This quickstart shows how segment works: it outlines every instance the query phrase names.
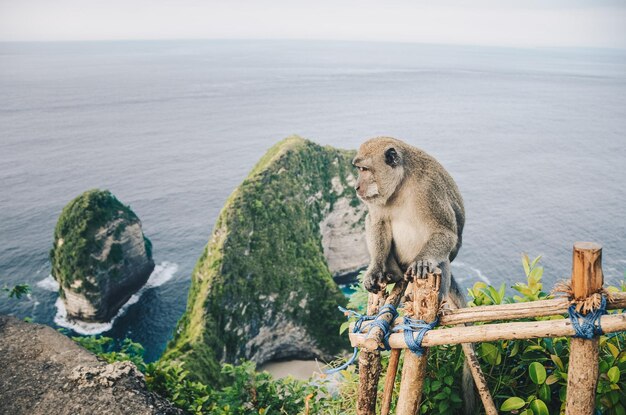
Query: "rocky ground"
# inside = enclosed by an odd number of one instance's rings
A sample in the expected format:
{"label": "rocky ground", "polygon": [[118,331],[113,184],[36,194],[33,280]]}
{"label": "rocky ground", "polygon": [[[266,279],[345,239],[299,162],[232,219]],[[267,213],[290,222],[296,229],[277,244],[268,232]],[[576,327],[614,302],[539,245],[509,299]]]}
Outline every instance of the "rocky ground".
{"label": "rocky ground", "polygon": [[118,362],[111,364],[98,360],[96,356],[81,347],[65,336],[46,326],[24,322],[13,317],[0,316],[0,414],[13,415],[27,414],[32,415],[52,415],[105,414],[109,415],[184,414],[182,410],[175,408],[166,400],[147,390],[142,375],[131,362]]}

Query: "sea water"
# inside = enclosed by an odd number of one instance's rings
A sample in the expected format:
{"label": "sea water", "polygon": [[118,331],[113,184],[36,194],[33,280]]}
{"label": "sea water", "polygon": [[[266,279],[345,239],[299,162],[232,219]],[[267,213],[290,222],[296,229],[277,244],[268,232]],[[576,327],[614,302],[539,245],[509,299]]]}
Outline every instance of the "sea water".
{"label": "sea water", "polygon": [[[626,269],[626,52],[619,50],[567,49],[518,49],[382,43],[282,41],[157,41],[141,42],[0,43],[0,286],[29,283],[33,294],[21,301],[0,296],[0,312],[72,329],[77,333],[103,333],[117,338],[130,337],[146,346],[148,361],[159,357],[185,308],[191,272],[204,247],[224,201],[268,148],[291,133],[341,148],[355,148],[366,138],[385,134],[403,139],[434,155],[454,177],[465,199],[466,217],[463,245],[452,271],[465,287],[476,281],[510,285],[524,279],[520,254],[543,255],[545,288],[570,275],[572,243],[583,239],[602,243],[606,282],[619,284]],[[157,267],[147,286],[137,293],[111,325],[75,325],[64,318],[48,262],[55,223],[65,203],[90,188],[108,189],[140,216],[145,234],[152,240]]]}

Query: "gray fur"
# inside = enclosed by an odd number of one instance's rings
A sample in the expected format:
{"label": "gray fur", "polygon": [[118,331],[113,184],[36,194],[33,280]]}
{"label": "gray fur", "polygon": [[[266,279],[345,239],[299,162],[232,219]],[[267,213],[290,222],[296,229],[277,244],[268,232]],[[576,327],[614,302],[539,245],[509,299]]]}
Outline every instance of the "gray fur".
{"label": "gray fur", "polygon": [[[440,295],[458,307],[465,307],[465,300],[450,271],[450,263],[456,256],[461,246],[465,216],[462,198],[455,182],[442,165],[423,151],[399,140],[387,137],[378,137],[367,141],[361,145],[353,163],[360,170],[356,185],[357,195],[368,206],[368,215],[366,219],[366,237],[371,259],[364,278],[364,285],[368,291],[377,292],[384,284],[400,280],[405,274],[412,278],[423,278],[437,267],[442,271]],[[466,400],[465,413],[471,413],[475,394],[470,370],[464,370],[463,383]]]}

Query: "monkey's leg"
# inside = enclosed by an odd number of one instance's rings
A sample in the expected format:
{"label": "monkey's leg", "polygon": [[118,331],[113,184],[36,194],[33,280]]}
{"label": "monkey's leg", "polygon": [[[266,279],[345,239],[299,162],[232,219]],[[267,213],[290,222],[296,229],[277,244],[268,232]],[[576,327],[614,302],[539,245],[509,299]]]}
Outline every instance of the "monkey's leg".
{"label": "monkey's leg", "polygon": [[[487,415],[497,415],[498,413],[488,388],[487,383],[477,358],[476,353],[471,343],[461,343],[462,349],[465,355],[465,363],[463,368],[462,381],[462,387],[464,406],[464,414],[468,415],[476,413],[476,407],[477,403],[476,390],[477,390]],[[465,297],[451,274],[450,283],[450,290],[447,298],[452,308],[461,308],[465,307]]]}

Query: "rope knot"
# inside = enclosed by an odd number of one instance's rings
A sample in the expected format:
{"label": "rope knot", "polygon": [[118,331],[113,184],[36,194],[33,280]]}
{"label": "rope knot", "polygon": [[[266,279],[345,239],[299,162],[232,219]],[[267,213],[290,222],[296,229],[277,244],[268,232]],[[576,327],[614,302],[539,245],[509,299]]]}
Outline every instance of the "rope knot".
{"label": "rope knot", "polygon": [[602,294],[600,306],[596,310],[589,312],[586,316],[576,311],[574,303],[568,309],[569,318],[576,333],[574,337],[587,339],[591,339],[595,337],[603,334],[601,326],[601,316],[607,314],[606,305],[606,296]]}
{"label": "rope knot", "polygon": [[[437,326],[439,321],[438,317],[432,322],[428,323],[422,320],[405,317],[404,320],[404,324],[398,326],[394,328],[394,332],[402,330],[404,331],[404,335],[405,341],[409,350],[418,356],[422,356],[425,350],[422,346],[422,342],[424,337],[427,332],[433,329]],[[414,333],[418,333],[415,336]]]}
{"label": "rope knot", "polygon": [[[374,316],[364,315],[352,310],[350,310],[340,306],[337,308],[349,319],[355,317],[357,318],[353,331],[353,333],[357,333],[361,332],[361,328],[364,321],[372,321],[368,329],[368,333],[373,327],[379,327],[383,333],[383,343],[386,348],[378,350],[388,350],[392,349],[389,345],[388,340],[391,333],[390,326],[398,315],[398,313],[394,305],[390,304],[385,304],[380,308],[378,313]],[[355,362],[358,354],[358,348],[354,346],[352,357],[345,363],[338,367],[325,371],[325,374],[332,374],[344,370]],[[387,313],[392,315],[391,323],[385,320],[378,320],[379,317]]]}

